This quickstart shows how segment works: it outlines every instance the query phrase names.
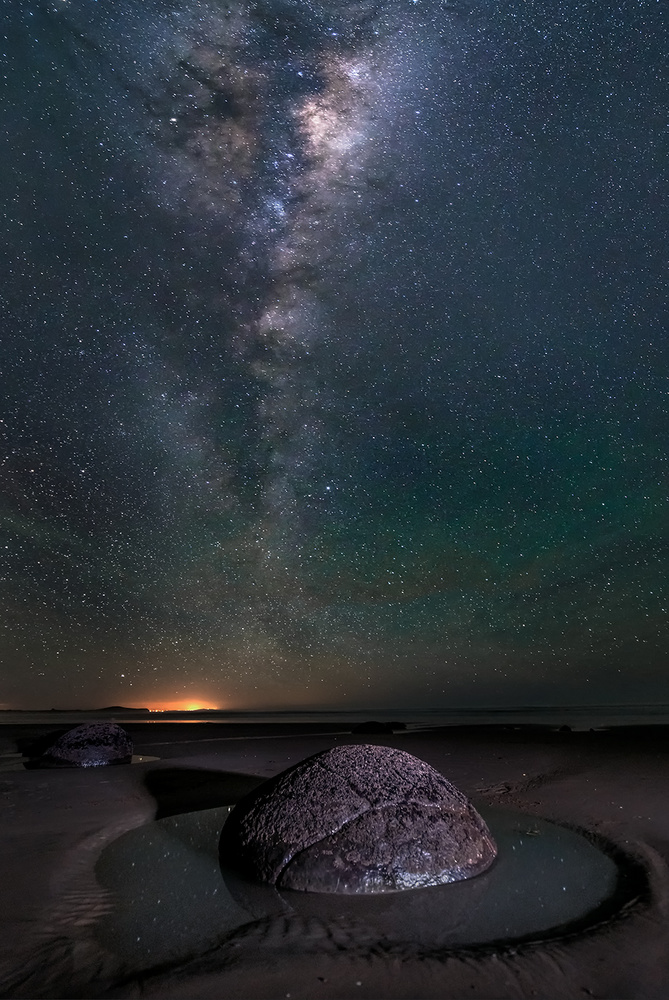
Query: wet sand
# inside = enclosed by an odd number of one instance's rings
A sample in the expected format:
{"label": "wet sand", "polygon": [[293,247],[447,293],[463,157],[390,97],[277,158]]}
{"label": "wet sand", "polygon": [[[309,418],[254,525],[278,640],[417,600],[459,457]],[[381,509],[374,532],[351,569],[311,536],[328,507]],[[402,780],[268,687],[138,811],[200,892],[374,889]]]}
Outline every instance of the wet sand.
{"label": "wet sand", "polygon": [[[8,997],[95,997],[272,998],[490,998],[533,997],[666,998],[669,994],[669,728],[655,725],[594,732],[561,732],[541,727],[460,727],[383,736],[342,734],[339,724],[132,724],[128,725],[137,755],[160,758],[133,765],[89,770],[3,770],[0,774],[3,819],[0,835],[0,883],[4,899],[0,914],[0,995]],[[96,867],[103,852],[124,834],[160,818],[229,805],[258,782],[313,753],[341,743],[371,743],[404,749],[433,765],[481,806],[498,806],[584,830],[620,860],[625,890],[612,907],[588,923],[558,929],[535,940],[503,942],[459,950],[427,949],[414,942],[409,923],[402,943],[367,937],[357,928],[319,918],[318,912],[256,915],[203,954],[139,968],[104,938],[105,921],[118,905],[118,893],[101,881]],[[12,754],[49,727],[2,727],[0,753]],[[2,756],[5,768],[21,758]]]}

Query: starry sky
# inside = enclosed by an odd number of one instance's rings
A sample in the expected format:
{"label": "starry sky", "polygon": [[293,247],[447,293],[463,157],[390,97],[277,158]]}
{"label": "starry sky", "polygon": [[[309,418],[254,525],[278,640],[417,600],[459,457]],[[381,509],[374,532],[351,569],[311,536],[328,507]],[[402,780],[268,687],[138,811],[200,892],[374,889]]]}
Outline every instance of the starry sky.
{"label": "starry sky", "polygon": [[667,491],[667,224],[669,220],[669,16],[660,0],[462,0],[7,0],[0,32],[0,140],[1,582],[0,707],[198,704],[234,708],[499,705],[669,701],[667,674],[669,543]]}

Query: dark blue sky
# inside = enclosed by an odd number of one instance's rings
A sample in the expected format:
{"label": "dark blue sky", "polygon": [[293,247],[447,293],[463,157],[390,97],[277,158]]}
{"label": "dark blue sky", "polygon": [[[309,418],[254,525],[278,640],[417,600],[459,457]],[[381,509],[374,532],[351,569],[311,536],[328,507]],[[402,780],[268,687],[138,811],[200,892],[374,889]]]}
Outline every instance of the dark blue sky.
{"label": "dark blue sky", "polygon": [[8,3],[2,42],[2,141],[0,147],[2,425],[2,619],[0,703],[8,707],[185,702],[241,707],[570,703],[669,700],[666,678],[669,541],[667,501],[667,246],[669,150],[669,29],[663,3],[545,2],[222,3],[62,0],[28,3]]}

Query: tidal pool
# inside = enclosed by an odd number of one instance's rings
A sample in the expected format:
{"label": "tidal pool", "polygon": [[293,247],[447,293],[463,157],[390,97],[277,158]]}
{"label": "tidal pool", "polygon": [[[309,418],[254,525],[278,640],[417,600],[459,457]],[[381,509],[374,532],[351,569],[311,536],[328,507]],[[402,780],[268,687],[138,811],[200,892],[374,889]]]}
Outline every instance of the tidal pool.
{"label": "tidal pool", "polygon": [[126,969],[147,970],[165,963],[185,960],[215,946],[245,924],[294,914],[317,919],[325,924],[342,922],[359,927],[365,939],[392,946],[404,943],[429,951],[543,937],[593,922],[620,889],[621,870],[614,859],[581,834],[547,821],[505,810],[478,807],[498,844],[499,854],[491,869],[463,882],[380,895],[348,896],[297,892],[246,882],[220,866],[218,850],[219,834],[231,808],[225,807],[163,818],[125,834],[105,848],[95,869],[99,884],[110,893],[110,910],[94,928],[97,938],[121,959]]}

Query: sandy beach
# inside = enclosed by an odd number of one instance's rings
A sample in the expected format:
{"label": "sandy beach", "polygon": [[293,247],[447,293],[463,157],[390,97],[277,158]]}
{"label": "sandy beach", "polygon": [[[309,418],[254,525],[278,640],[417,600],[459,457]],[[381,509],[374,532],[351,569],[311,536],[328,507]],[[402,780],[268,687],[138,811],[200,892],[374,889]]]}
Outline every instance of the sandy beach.
{"label": "sandy beach", "polygon": [[[29,770],[19,766],[21,749],[49,726],[2,727],[2,798],[0,995],[4,997],[230,997],[253,1000],[325,998],[498,998],[534,997],[663,998],[669,995],[669,847],[668,772],[669,727],[639,726],[589,732],[560,732],[554,727],[470,726],[376,735],[351,735],[335,724],[137,724],[126,725],[142,763],[97,769]],[[421,941],[410,901],[393,908],[391,933],[376,933],[373,923],[332,917],[332,910],[315,896],[274,907],[267,900],[231,902],[221,879],[211,878],[215,902],[202,903],[202,913],[223,913],[220,928],[198,931],[198,901],[190,901],[182,831],[188,828],[190,864],[199,864],[206,851],[192,844],[199,816],[210,834],[223,810],[263,779],[316,752],[343,743],[372,743],[406,750],[428,762],[472,798],[477,807],[517,815],[518,837],[536,852],[552,829],[578,830],[616,864],[617,882],[606,903],[578,920],[539,931],[457,948]]]}

